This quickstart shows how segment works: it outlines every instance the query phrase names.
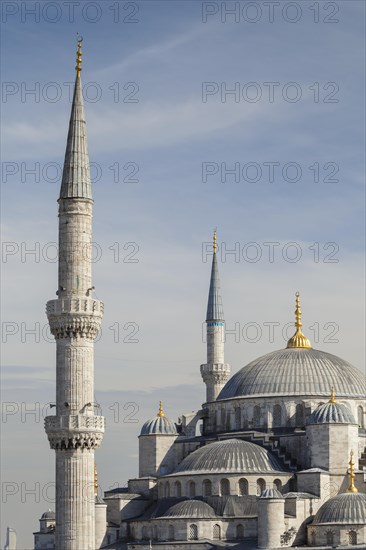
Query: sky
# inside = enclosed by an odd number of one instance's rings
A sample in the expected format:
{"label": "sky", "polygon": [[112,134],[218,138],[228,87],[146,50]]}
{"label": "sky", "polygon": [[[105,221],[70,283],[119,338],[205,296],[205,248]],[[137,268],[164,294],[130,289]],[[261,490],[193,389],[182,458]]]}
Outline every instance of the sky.
{"label": "sky", "polygon": [[93,277],[97,297],[106,304],[102,333],[95,346],[95,389],[108,427],[96,457],[100,486],[104,490],[124,484],[138,473],[138,435],[144,421],[156,414],[160,398],[168,416],[173,419],[200,408],[206,395],[199,368],[206,360],[204,326],[212,253],[212,232],[217,227],[218,257],[227,330],[226,357],[234,373],[255,358],[285,346],[293,331],[295,292],[300,290],[304,332],[316,348],[340,356],[364,372],[364,179],[365,165],[364,96],[365,6],[362,1],[290,2],[110,1],[97,2],[2,2],[2,304],[2,515],[0,546],[4,544],[7,524],[17,531],[19,549],[33,548],[32,532],[38,529],[38,519],[45,510],[53,507],[54,453],[49,448],[42,421],[55,397],[55,345],[47,329],[45,302],[54,298],[57,285],[57,202],[70,110],[70,93],[75,76],[76,32],[83,36],[83,84],[94,198],[94,236]]}

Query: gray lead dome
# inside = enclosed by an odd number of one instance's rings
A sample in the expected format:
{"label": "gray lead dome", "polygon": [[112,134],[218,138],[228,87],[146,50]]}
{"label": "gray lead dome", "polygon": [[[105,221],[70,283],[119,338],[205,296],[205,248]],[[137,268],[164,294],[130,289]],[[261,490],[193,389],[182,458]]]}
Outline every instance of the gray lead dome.
{"label": "gray lead dome", "polygon": [[364,398],[366,391],[366,384],[365,379],[361,372],[346,361],[334,355],[314,349],[294,348],[286,348],[265,355],[253,361],[236,373],[226,384],[218,396],[218,400],[226,399],[241,396],[250,396],[254,395],[267,396],[273,395],[290,396],[298,395],[307,396],[329,396],[330,387],[334,386],[337,397],[356,398]]}
{"label": "gray lead dome", "polygon": [[183,517],[195,519],[204,519],[215,518],[216,515],[212,507],[203,501],[190,499],[176,504],[169,508],[163,515],[163,517]]}
{"label": "gray lead dome", "polygon": [[177,434],[177,430],[175,425],[173,421],[171,421],[168,417],[164,416],[157,416],[152,419],[146,421],[142,427],[140,435],[163,434]]}
{"label": "gray lead dome", "polygon": [[279,460],[267,450],[251,442],[235,439],[228,439],[211,443],[200,448],[188,455],[180,464],[175,472],[224,472],[231,473],[235,472],[242,473],[271,473],[277,471],[284,471],[283,466]]}
{"label": "gray lead dome", "polygon": [[313,524],[326,524],[330,523],[343,524],[366,524],[366,495],[358,493],[343,493],[345,494],[340,494],[330,499],[322,505],[314,517]]}
{"label": "gray lead dome", "polygon": [[344,404],[329,402],[319,406],[310,416],[308,420],[308,424],[338,423],[345,424],[356,424],[355,418],[349,408]]}

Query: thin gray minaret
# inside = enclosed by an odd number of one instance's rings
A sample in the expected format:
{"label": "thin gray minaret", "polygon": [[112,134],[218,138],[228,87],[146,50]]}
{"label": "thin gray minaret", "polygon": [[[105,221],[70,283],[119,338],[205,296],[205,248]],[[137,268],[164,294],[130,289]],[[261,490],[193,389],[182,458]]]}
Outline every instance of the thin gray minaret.
{"label": "thin gray minaret", "polygon": [[81,40],[78,40],[76,77],[60,194],[59,199],[59,254],[57,299],[49,301],[46,309],[51,331],[56,341],[56,415],[45,418],[45,428],[51,448],[55,450],[56,458],[56,526],[55,530],[56,550],[95,550],[94,450],[100,445],[104,430],[104,417],[95,415],[94,384],[94,341],[99,331],[103,312],[103,304],[92,296],[93,290],[91,268],[92,226],[92,199],[90,173],[81,79]]}
{"label": "thin gray minaret", "polygon": [[225,333],[225,325],[221,294],[220,283],[217,261],[217,253],[216,232],[215,230],[213,240],[213,255],[208,303],[206,318],[207,344],[207,363],[201,365],[200,369],[202,377],[206,385],[206,402],[214,401],[229,378],[231,369],[229,364],[225,363],[224,355]]}

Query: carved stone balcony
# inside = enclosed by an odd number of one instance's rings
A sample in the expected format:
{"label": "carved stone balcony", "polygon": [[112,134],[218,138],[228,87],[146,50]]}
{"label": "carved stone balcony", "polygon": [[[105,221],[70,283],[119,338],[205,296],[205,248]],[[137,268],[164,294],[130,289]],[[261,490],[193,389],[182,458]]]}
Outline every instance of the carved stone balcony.
{"label": "carved stone balcony", "polygon": [[104,303],[95,299],[84,297],[82,298],[61,298],[48,301],[46,305],[46,313],[49,321],[51,332],[56,338],[85,338],[93,340],[98,334],[104,310]]}
{"label": "carved stone balcony", "polygon": [[47,434],[51,449],[71,449],[84,448],[93,449],[99,447],[102,440],[105,427],[105,420],[103,416],[69,415],[61,416],[49,416],[45,418],[45,430]]}

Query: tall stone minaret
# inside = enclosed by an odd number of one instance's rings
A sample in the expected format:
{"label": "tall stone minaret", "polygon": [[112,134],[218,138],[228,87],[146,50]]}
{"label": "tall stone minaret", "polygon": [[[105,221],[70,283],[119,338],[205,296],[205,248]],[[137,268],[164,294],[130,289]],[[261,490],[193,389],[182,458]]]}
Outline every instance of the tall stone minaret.
{"label": "tall stone minaret", "polygon": [[51,448],[56,452],[56,550],[95,550],[94,450],[100,445],[104,430],[104,417],[95,415],[94,380],[94,342],[99,330],[103,313],[103,303],[92,297],[93,289],[91,271],[92,221],[92,196],[85,120],[82,93],[81,74],[81,38],[78,43],[75,86],[67,142],[61,187],[59,199],[59,254],[57,299],[49,301],[46,309],[51,331],[56,340],[56,415],[45,418],[45,427]]}
{"label": "tall stone minaret", "polygon": [[201,365],[200,369],[202,377],[206,385],[206,402],[214,401],[229,378],[231,369],[229,364],[225,363],[224,356],[225,330],[225,325],[221,294],[217,260],[217,253],[216,232],[215,230],[213,240],[213,255],[208,303],[206,318],[207,342],[207,363]]}

